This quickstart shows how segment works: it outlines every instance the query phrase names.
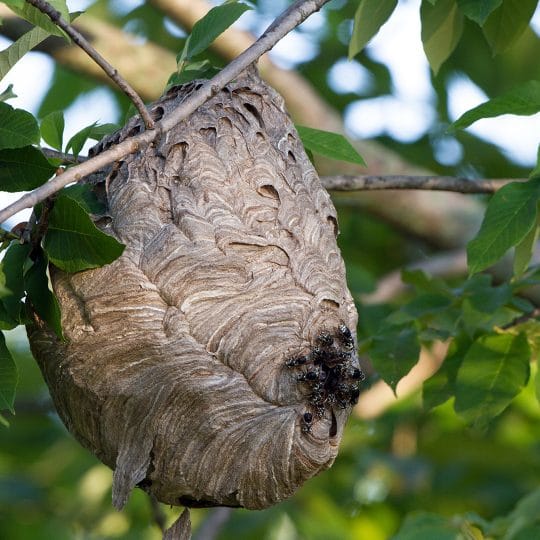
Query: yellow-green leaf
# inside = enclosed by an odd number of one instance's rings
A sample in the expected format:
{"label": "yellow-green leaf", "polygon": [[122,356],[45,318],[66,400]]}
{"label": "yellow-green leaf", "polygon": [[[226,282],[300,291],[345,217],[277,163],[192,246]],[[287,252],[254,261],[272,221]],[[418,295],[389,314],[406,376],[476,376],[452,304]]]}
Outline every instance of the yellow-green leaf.
{"label": "yellow-green leaf", "polygon": [[484,34],[491,48],[494,55],[502,53],[513,45],[521,36],[527,27],[533,15],[537,5],[537,0],[503,0],[502,4],[494,11],[491,14],[484,24],[483,29]]}
{"label": "yellow-green leaf", "polygon": [[370,40],[376,35],[380,28],[388,19],[394,10],[397,4],[397,0],[361,0],[358,6],[355,14],[353,30],[349,47],[349,58],[352,58],[361,51]]}
{"label": "yellow-green leaf", "polygon": [[422,27],[421,34],[424,50],[435,75],[444,61],[448,58],[455,48],[461,36],[463,29],[463,15],[458,8],[455,0],[438,0],[436,4],[432,5],[424,0],[421,6],[421,17]]}

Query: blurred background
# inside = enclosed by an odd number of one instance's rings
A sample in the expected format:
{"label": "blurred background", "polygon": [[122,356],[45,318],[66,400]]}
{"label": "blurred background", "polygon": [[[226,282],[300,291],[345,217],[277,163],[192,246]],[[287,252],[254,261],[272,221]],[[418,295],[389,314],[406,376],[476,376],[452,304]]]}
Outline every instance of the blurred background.
{"label": "blurred background", "polygon": [[[430,71],[420,41],[419,0],[401,0],[390,20],[360,56],[350,62],[346,55],[357,1],[335,0],[279,43],[270,56],[273,63],[260,71],[283,93],[295,122],[325,129],[344,130],[366,158],[368,169],[356,169],[327,159],[316,162],[322,173],[414,174],[420,172],[475,178],[526,178],[535,162],[540,136],[540,115],[482,120],[464,132],[447,133],[448,124],[470,108],[521,83],[540,77],[540,12],[538,8],[528,29],[512,48],[494,58],[478,26],[467,19],[461,41],[435,78]],[[317,539],[386,539],[395,534],[408,512],[422,510],[450,516],[470,512],[488,519],[509,512],[520,497],[540,484],[540,411],[532,385],[481,436],[469,431],[447,403],[426,414],[422,409],[418,378],[398,389],[398,400],[373,375],[347,428],[341,452],[333,468],[307,483],[294,498],[263,512],[233,511],[216,538],[271,540]],[[7,337],[21,373],[16,409],[9,428],[0,427],[0,539],[161,539],[145,494],[134,491],[125,511],[118,513],[110,506],[112,473],[73,440],[55,415],[38,368],[29,353],[23,331],[12,331]],[[381,295],[381,288],[400,268],[443,260],[443,275],[451,280],[466,275],[462,249],[482,220],[483,197],[448,194],[345,194],[334,197],[340,220],[340,245],[346,262],[349,285],[360,310],[360,337],[365,336],[381,316],[407,298],[401,288]],[[181,23],[157,4],[175,3],[126,0],[68,1],[71,10],[87,10],[80,23],[106,57],[124,73],[139,73],[138,88],[147,101],[159,97],[187,33]],[[44,51],[29,54],[2,80],[1,92],[10,82],[17,97],[9,102],[40,117],[58,109],[66,112],[66,140],[79,129],[96,121],[122,124],[130,107],[123,95],[103,84],[91,69],[71,58],[64,45],[44,43]],[[235,28],[259,35],[288,2],[281,0],[258,0],[256,10],[245,13]],[[0,47],[5,48],[20,31],[13,20],[4,19]],[[191,514],[195,531],[213,512],[195,509]],[[224,45],[213,48],[214,61],[224,65],[228,55]],[[429,372],[441,356],[435,349],[424,353]],[[173,521],[178,511],[163,507],[167,521]],[[14,198],[0,192],[1,207]],[[286,79],[288,70],[294,70],[302,78]],[[23,212],[10,221],[10,226],[26,218]],[[132,52],[126,53],[120,34]],[[178,4],[200,5],[200,0]]]}

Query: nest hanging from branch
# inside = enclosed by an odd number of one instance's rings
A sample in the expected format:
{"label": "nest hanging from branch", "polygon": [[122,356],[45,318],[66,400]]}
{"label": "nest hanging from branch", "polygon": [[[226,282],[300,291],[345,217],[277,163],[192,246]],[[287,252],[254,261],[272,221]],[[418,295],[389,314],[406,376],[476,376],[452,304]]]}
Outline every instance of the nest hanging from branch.
{"label": "nest hanging from branch", "polygon": [[[229,85],[169,133],[103,172],[95,188],[105,187],[109,215],[96,223],[127,246],[122,256],[109,266],[70,275],[51,268],[51,278],[62,309],[62,323],[67,342],[60,342],[38,318],[28,329],[32,350],[41,367],[62,421],[81,443],[113,470],[113,503],[120,509],[135,486],[141,487],[158,500],[172,505],[264,508],[290,496],[306,480],[330,466],[335,458],[345,422],[357,397],[361,374],[353,347],[357,315],[345,282],[344,266],[336,242],[337,228],[336,211],[306,155],[280,96],[250,71]],[[171,90],[150,108],[154,117],[162,117],[199,86],[194,83]],[[132,119],[123,130],[99,143],[94,154],[141,130],[139,119]]]}

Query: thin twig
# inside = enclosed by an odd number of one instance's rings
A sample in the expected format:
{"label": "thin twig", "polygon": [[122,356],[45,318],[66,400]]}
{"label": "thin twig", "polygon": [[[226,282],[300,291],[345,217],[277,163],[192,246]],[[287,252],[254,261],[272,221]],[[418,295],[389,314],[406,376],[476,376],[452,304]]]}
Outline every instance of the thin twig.
{"label": "thin twig", "polygon": [[226,507],[218,507],[209,511],[206,517],[194,535],[194,540],[215,540],[223,527],[230,518],[232,514],[232,508]]}
{"label": "thin twig", "polygon": [[61,13],[44,0],[25,0],[30,4],[49,17],[53,23],[63,30],[73,41],[77,45],[87,53],[103,70],[115,83],[133,103],[136,108],[139,112],[147,129],[154,129],[154,122],[144,104],[141,98],[131,86],[106,59],[102,57],[84,37],[72,26],[62,18]]}
{"label": "thin twig", "polygon": [[160,134],[168,131],[191,114],[249,66],[257,61],[259,57],[269,50],[288,33],[300,24],[311,14],[318,10],[330,0],[302,0],[289,7],[281,18],[281,23],[270,32],[266,31],[256,42],[200,88],[185,100],[169,115],[155,125],[156,130],[149,130],[128,139],[79,165],[73,167],[36,189],[23,196],[0,212],[0,224],[18,212],[26,208],[30,208],[70,183],[78,181],[90,174],[138,150],[141,146],[152,142]]}
{"label": "thin twig", "polygon": [[505,325],[501,326],[501,329],[505,330],[510,328],[527,322],[530,320],[540,317],[540,308],[537,307],[530,312],[517,317]]}
{"label": "thin twig", "polygon": [[42,153],[48,158],[59,159],[64,163],[69,164],[77,163],[81,163],[87,160],[88,158],[84,156],[74,156],[76,155],[60,152],[52,149],[46,148],[41,148]]}
{"label": "thin twig", "polygon": [[527,181],[524,179],[478,179],[473,180],[459,177],[439,176],[412,176],[404,175],[378,176],[362,175],[356,176],[340,175],[322,177],[321,180],[326,189],[337,191],[349,191],[389,190],[393,189],[402,190],[411,190],[409,189],[440,191],[449,191],[467,194],[492,194],[505,185],[511,182]]}

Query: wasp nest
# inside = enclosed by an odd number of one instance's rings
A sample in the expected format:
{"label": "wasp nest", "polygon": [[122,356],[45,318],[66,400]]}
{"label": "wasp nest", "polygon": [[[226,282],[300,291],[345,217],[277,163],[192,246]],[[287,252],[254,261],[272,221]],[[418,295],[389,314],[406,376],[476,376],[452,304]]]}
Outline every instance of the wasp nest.
{"label": "wasp nest", "polygon": [[[109,219],[97,223],[127,246],[122,256],[109,266],[69,275],[51,268],[53,284],[62,309],[62,323],[67,342],[60,342],[38,319],[28,330],[33,351],[39,362],[62,420],[78,440],[113,470],[113,503],[120,508],[136,485],[166,504],[194,506],[224,505],[261,509],[290,496],[306,480],[330,466],[335,458],[345,422],[357,397],[361,375],[354,345],[357,314],[345,281],[344,265],[336,243],[337,225],[335,208],[306,155],[280,96],[251,72],[231,83],[174,129],[102,173],[100,183],[105,187]],[[150,108],[155,118],[165,115],[199,85],[194,83],[173,89]],[[134,118],[123,130],[101,142],[95,153],[142,129]]]}

